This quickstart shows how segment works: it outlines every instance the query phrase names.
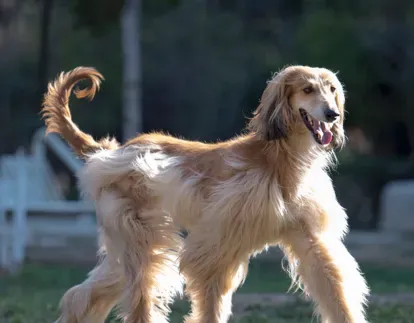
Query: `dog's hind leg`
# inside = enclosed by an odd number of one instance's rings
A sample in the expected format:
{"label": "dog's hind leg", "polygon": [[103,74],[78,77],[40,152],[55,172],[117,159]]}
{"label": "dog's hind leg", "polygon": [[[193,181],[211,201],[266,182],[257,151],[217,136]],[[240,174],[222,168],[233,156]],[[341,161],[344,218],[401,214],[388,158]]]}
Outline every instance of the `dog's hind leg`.
{"label": "dog's hind leg", "polygon": [[167,322],[167,315],[169,311],[169,305],[175,292],[182,288],[182,281],[179,276],[176,258],[181,241],[178,230],[173,224],[168,215],[158,210],[145,210],[141,208],[144,203],[134,200],[132,196],[128,196],[116,190],[102,191],[97,207],[100,211],[99,221],[105,236],[105,244],[108,248],[106,256],[119,263],[125,282],[119,306],[121,315],[126,323],[134,323]]}
{"label": "dog's hind leg", "polygon": [[349,253],[343,244],[340,239],[312,233],[304,224],[303,226],[294,231],[290,231],[288,236],[284,238],[283,246],[291,262],[296,266],[294,274],[298,275],[305,288],[305,292],[310,295],[317,304],[320,313],[322,317],[322,322],[327,323],[363,323],[367,322],[365,316],[364,305],[368,291],[366,283],[355,260]]}
{"label": "dog's hind leg", "polygon": [[116,267],[111,265],[106,257],[99,265],[92,270],[88,278],[82,283],[69,289],[64,295],[60,303],[61,315],[56,322],[61,323],[67,323],[90,322],[96,323],[103,322],[112,308],[117,302],[121,294],[123,286],[122,277]]}

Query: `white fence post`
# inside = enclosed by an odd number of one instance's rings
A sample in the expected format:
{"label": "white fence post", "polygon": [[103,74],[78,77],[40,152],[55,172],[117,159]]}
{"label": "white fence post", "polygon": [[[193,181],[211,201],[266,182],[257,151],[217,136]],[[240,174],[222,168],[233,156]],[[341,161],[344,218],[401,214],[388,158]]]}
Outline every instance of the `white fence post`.
{"label": "white fence post", "polygon": [[6,196],[4,191],[6,187],[0,183],[0,268],[8,268],[10,264],[10,259],[9,250],[11,241],[10,240],[10,236],[8,230],[7,220],[6,215],[6,210],[4,206],[4,197]]}
{"label": "white fence post", "polygon": [[12,247],[13,259],[13,265],[19,266],[23,263],[25,256],[25,248],[27,237],[26,238],[27,230],[27,184],[28,177],[27,170],[27,166],[25,163],[24,149],[18,148],[16,155],[16,163],[18,171],[17,178],[17,188],[14,212],[13,217],[13,243]]}

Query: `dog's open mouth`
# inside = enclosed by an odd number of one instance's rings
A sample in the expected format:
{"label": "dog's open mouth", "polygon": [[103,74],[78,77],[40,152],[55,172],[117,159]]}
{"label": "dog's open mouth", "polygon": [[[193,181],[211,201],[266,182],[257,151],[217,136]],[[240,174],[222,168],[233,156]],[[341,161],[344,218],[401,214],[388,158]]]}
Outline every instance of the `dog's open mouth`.
{"label": "dog's open mouth", "polygon": [[331,128],[331,124],[320,121],[315,119],[303,109],[299,109],[302,118],[304,123],[309,131],[311,132],[316,142],[321,145],[328,145],[332,141],[333,135],[330,129]]}

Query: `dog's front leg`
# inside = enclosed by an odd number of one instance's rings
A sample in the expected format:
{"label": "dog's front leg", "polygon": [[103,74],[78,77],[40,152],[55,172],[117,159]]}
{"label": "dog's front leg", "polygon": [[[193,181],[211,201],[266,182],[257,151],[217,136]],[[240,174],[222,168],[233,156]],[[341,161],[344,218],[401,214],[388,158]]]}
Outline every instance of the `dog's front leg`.
{"label": "dog's front leg", "polygon": [[231,314],[232,300],[232,296],[234,292],[240,284],[247,271],[248,262],[247,253],[245,257],[232,251],[229,245],[217,245],[209,247],[210,230],[205,230],[205,226],[200,226],[187,237],[183,254],[182,254],[180,267],[186,279],[186,291],[191,301],[191,311],[184,321],[187,323],[227,323]]}
{"label": "dog's front leg", "polygon": [[366,323],[364,306],[368,293],[368,288],[364,279],[355,260],[350,254],[340,239],[331,236],[327,237],[322,234],[315,234],[303,223],[296,231],[291,231],[288,237],[284,239],[284,247],[290,259],[297,262],[296,274],[298,275],[305,288],[305,292],[316,302],[324,323]]}

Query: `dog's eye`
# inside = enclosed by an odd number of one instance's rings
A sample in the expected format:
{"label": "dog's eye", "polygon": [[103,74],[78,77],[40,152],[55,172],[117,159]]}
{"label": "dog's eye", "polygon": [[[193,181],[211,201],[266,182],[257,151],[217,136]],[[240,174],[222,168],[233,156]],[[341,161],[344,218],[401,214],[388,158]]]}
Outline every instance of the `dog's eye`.
{"label": "dog's eye", "polygon": [[333,94],[336,90],[337,89],[333,86],[331,86],[330,89]]}
{"label": "dog's eye", "polygon": [[303,91],[305,94],[309,94],[313,92],[313,88],[309,86],[309,87],[304,88]]}

